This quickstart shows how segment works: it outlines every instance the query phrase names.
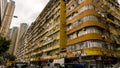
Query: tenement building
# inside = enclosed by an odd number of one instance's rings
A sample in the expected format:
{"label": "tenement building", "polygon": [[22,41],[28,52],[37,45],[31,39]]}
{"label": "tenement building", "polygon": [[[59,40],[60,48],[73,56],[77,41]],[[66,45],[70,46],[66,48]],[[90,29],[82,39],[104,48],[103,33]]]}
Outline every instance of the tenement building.
{"label": "tenement building", "polygon": [[120,40],[120,8],[118,3],[117,0],[68,0],[66,6],[66,17],[67,24],[66,22],[67,28],[67,47],[66,45],[67,53],[68,57],[81,57],[77,59],[81,60],[79,61],[82,62],[86,62],[90,63],[94,65],[95,64],[99,64],[95,66],[98,68],[102,68],[104,67],[103,64],[109,65],[109,62],[111,62],[110,64],[114,64],[115,61],[116,63],[118,56],[119,58],[119,54],[117,54],[116,50],[119,50]]}
{"label": "tenement building", "polygon": [[24,59],[29,62],[42,61],[42,60],[51,59],[58,59],[63,58],[65,59],[65,63],[74,63],[74,61],[77,61],[82,63],[89,64],[88,66],[92,65],[98,68],[108,67],[117,62],[120,56],[118,52],[119,52],[120,42],[120,8],[118,3],[117,0],[65,0],[50,0],[49,2],[44,9],[37,18],[32,24],[29,28],[26,34],[25,40],[24,51]]}
{"label": "tenement building", "polygon": [[[65,4],[63,0],[50,0],[50,1],[46,6],[44,9],[37,18],[32,24],[29,28],[26,34],[25,41],[25,45],[24,49],[25,55],[25,60],[28,61],[32,62],[33,61],[40,61],[42,59],[54,59],[58,57],[57,54],[58,54],[60,49],[64,49],[63,48],[66,43],[65,44],[66,40],[66,28],[65,24],[66,26],[65,20],[66,16],[65,18]],[[61,6],[62,10],[60,10],[60,2],[62,3]],[[62,42],[64,43],[59,43]],[[63,15],[60,15],[61,14]]]}

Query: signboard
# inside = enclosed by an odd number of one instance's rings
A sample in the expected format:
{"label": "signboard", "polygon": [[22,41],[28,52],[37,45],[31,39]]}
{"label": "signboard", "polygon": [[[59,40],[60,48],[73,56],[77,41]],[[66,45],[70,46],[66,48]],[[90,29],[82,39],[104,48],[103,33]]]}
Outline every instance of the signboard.
{"label": "signboard", "polygon": [[86,50],[86,52],[87,56],[96,55],[102,55],[102,52],[98,50]]}
{"label": "signboard", "polygon": [[68,54],[67,56],[68,58],[73,57],[74,57],[74,54],[70,53],[72,54]]}

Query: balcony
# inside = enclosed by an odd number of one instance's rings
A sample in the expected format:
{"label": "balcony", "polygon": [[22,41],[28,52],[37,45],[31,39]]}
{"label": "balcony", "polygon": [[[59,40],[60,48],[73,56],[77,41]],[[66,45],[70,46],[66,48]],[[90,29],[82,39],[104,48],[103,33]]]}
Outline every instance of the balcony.
{"label": "balcony", "polygon": [[68,24],[66,25],[71,24],[84,17],[87,16],[91,15],[99,17],[100,15],[94,10],[88,9],[90,10],[85,10],[85,11],[77,15],[73,18],[71,19],[73,20],[70,20],[66,23]]}
{"label": "balcony", "polygon": [[[67,17],[74,12],[78,10],[84,6],[90,4],[91,4],[91,2],[87,0],[85,1],[84,1],[72,10],[67,13]],[[71,7],[70,5],[69,7]],[[68,7],[67,6],[67,8],[68,8]]]}
{"label": "balcony", "polygon": [[47,52],[53,50],[60,48],[60,45],[56,44],[58,45],[55,45],[51,47],[44,49],[43,52]]}
{"label": "balcony", "polygon": [[60,30],[60,28],[57,29],[51,33],[48,34],[47,36],[48,36],[52,35]]}
{"label": "balcony", "polygon": [[68,35],[83,28],[91,26],[96,26],[107,30],[109,28],[107,26],[101,23],[99,23],[95,21],[86,21],[88,22],[84,22],[84,23],[79,25],[76,27],[75,27],[67,32],[67,36]]}
{"label": "balcony", "polygon": [[90,40],[100,40],[105,41],[111,43],[112,43],[111,39],[112,38],[108,37],[105,39],[103,39],[101,34],[95,33],[88,33],[90,34],[86,34],[71,40],[68,40],[67,42],[67,46],[69,46],[73,44],[74,44],[85,41]]}

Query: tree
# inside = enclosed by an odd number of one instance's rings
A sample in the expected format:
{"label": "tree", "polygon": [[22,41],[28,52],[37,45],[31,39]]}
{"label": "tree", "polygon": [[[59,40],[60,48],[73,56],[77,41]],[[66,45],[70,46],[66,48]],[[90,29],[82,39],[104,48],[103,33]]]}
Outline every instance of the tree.
{"label": "tree", "polygon": [[13,55],[8,53],[6,57],[6,59],[11,60],[9,61],[13,61],[17,58]]}
{"label": "tree", "polygon": [[6,52],[9,48],[10,44],[10,40],[7,40],[4,36],[3,38],[0,34],[0,56]]}
{"label": "tree", "polygon": [[0,65],[2,65],[2,58],[0,58]]}

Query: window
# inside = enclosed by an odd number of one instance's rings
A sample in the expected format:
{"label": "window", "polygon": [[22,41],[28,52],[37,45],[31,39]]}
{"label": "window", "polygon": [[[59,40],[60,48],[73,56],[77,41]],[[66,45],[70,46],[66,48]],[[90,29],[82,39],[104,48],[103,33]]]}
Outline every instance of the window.
{"label": "window", "polygon": [[[67,30],[69,30],[85,22],[90,21],[97,21],[98,23],[99,19],[95,16],[91,15],[90,16],[86,16],[80,19],[72,24],[67,26]],[[70,16],[69,20],[71,18]]]}
{"label": "window", "polygon": [[102,42],[104,41],[93,40],[89,40],[87,41],[78,43],[67,47],[67,51],[76,50],[78,50],[86,48],[94,48],[92,47],[104,48],[108,49],[113,50],[113,45],[109,44],[111,43]]}
{"label": "window", "polygon": [[69,12],[74,9],[77,5],[75,2],[71,7],[67,9],[67,12]]}
{"label": "window", "polygon": [[80,4],[85,0],[78,0],[78,4]]}
{"label": "window", "polygon": [[73,1],[71,0],[67,0],[67,5],[71,3]]}
{"label": "window", "polygon": [[78,44],[75,45],[77,51],[78,50],[80,49],[80,45]]}
{"label": "window", "polygon": [[[89,28],[84,28],[69,35],[68,36],[68,40],[76,38],[89,33],[95,33],[102,34],[102,32],[99,28],[95,27],[87,27]],[[108,34],[107,32],[106,35]]]}

